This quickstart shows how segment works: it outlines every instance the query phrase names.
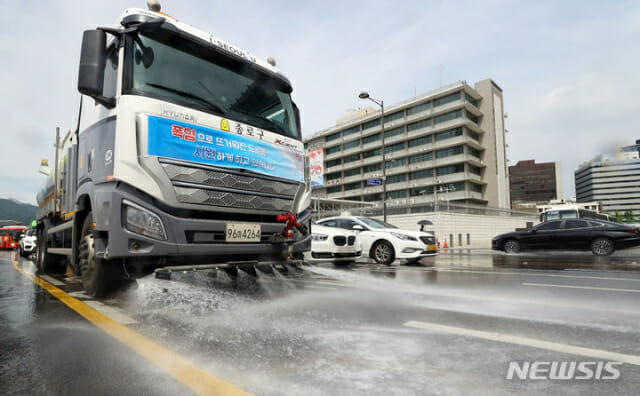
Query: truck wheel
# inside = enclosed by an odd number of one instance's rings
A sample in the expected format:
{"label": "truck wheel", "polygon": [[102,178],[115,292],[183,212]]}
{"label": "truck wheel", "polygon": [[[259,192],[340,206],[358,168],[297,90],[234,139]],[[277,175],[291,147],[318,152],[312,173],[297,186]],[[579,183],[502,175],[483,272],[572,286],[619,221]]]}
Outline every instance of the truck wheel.
{"label": "truck wheel", "polygon": [[615,250],[613,242],[611,239],[603,237],[598,237],[592,241],[591,245],[591,249],[593,254],[599,256],[607,256],[612,254]]}
{"label": "truck wheel", "polygon": [[372,248],[372,256],[375,261],[379,264],[389,265],[393,262],[395,258],[395,254],[394,249],[392,244],[385,240],[381,240],[375,244]]}
{"label": "truck wheel", "polygon": [[79,259],[79,266],[85,292],[89,295],[98,298],[103,297],[110,291],[117,289],[121,281],[121,267],[116,263],[112,262],[96,257],[94,249],[95,243],[92,228],[92,215],[90,211],[85,218],[81,232],[78,255]]}
{"label": "truck wheel", "polygon": [[47,249],[49,242],[48,228],[50,228],[48,219],[43,220],[43,226],[40,230],[37,239],[37,249],[36,264],[40,273],[45,274],[54,272],[60,269],[59,261],[59,257],[55,255],[47,253]]}

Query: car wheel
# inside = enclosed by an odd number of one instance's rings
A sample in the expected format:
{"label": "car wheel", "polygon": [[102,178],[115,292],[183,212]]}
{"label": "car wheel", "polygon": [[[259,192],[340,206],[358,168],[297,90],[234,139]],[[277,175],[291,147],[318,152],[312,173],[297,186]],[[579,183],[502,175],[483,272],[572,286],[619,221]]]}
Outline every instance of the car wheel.
{"label": "car wheel", "polygon": [[389,265],[393,262],[395,258],[395,254],[394,249],[391,243],[385,240],[381,240],[375,244],[372,248],[372,253],[371,255],[375,261],[379,264]]}
{"label": "car wheel", "polygon": [[615,249],[613,242],[611,239],[604,237],[598,237],[592,241],[591,246],[591,250],[594,255],[601,256],[607,256],[613,253]]}
{"label": "car wheel", "polygon": [[122,279],[122,268],[117,263],[109,261],[96,257],[94,249],[95,245],[94,237],[92,229],[92,215],[89,211],[83,225],[80,238],[78,257],[79,255],[79,266],[85,292],[89,295],[95,297],[104,297],[109,291],[114,290],[119,286]]}
{"label": "car wheel", "polygon": [[513,239],[510,239],[504,242],[504,251],[507,253],[518,253],[520,250],[520,244],[517,240]]}

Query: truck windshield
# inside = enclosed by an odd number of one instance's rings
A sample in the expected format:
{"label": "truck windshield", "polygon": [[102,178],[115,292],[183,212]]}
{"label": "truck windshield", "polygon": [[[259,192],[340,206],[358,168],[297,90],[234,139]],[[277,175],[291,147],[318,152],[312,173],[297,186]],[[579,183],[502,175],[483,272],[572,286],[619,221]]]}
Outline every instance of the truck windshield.
{"label": "truck windshield", "polygon": [[212,47],[198,44],[193,41],[171,34],[159,32],[152,37],[140,34],[134,38],[131,56],[133,65],[131,87],[133,93],[147,95],[194,108],[298,139],[300,136],[290,95],[291,88],[285,82],[270,76],[247,63],[229,57]]}

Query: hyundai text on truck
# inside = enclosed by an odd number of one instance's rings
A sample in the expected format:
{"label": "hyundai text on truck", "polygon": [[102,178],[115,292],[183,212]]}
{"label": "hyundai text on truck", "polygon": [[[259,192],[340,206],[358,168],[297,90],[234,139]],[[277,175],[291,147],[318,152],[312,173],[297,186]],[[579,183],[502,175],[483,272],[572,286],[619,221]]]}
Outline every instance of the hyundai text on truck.
{"label": "hyundai text on truck", "polygon": [[81,97],[77,126],[63,137],[57,132],[54,170],[44,163],[40,172],[49,175],[37,198],[40,208],[37,218],[37,266],[42,273],[66,270],[81,275],[85,292],[99,297],[116,288],[125,275],[146,274],[158,268],[173,265],[280,260],[299,257],[310,248],[310,196],[298,108],[291,98],[292,84],[275,67],[275,60],[265,61],[159,11],[128,8],[114,26],[84,31],[77,84]]}

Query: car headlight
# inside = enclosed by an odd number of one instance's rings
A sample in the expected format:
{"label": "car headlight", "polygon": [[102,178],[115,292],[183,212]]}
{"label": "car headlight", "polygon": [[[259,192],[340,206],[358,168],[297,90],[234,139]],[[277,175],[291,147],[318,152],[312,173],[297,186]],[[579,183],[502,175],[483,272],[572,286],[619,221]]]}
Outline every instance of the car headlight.
{"label": "car headlight", "polygon": [[392,232],[391,233],[393,236],[402,240],[407,240],[416,241],[418,240],[414,237],[400,233]]}
{"label": "car headlight", "polygon": [[324,241],[328,239],[328,235],[315,233],[312,233],[312,240],[315,241]]}
{"label": "car headlight", "polygon": [[161,219],[156,215],[149,211],[139,206],[133,204],[127,201],[123,201],[124,217],[125,228],[132,232],[152,238],[160,240],[166,240],[167,238]]}

